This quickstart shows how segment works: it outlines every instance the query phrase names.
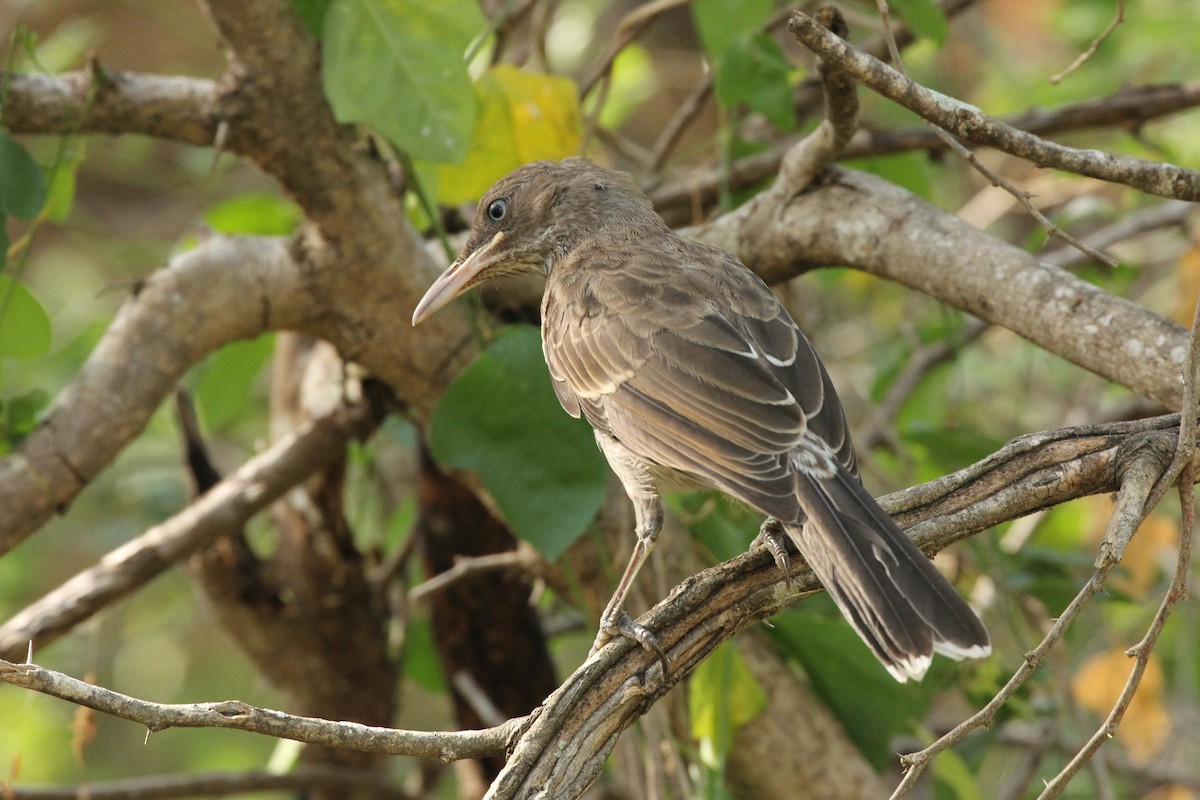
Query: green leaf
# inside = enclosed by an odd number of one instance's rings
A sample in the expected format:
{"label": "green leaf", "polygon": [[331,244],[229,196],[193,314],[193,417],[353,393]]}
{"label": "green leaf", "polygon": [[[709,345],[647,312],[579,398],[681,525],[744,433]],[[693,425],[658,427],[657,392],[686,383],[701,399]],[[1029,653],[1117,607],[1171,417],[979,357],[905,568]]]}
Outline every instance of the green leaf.
{"label": "green leaf", "polygon": [[23,283],[8,276],[0,276],[0,355],[20,360],[30,360],[42,356],[49,350],[51,343],[51,325],[49,316],[41,304]]}
{"label": "green leaf", "polygon": [[37,421],[37,415],[50,403],[51,395],[43,389],[38,388],[11,398],[6,402],[0,402],[0,407],[3,411],[4,419],[2,425],[6,444],[15,444],[35,428]]}
{"label": "green leaf", "polygon": [[712,61],[717,63],[738,38],[750,35],[761,30],[773,10],[775,0],[694,0],[691,4],[694,21],[701,40]]}
{"label": "green leaf", "polygon": [[9,214],[18,218],[33,219],[44,205],[46,193],[45,179],[42,171],[27,151],[17,142],[0,130],[0,176],[4,176],[0,183],[0,215]]}
{"label": "green leaf", "polygon": [[195,388],[195,402],[207,427],[211,429],[222,428],[234,419],[255,400],[250,387],[274,349],[274,334],[268,334],[249,340],[232,342],[210,356]]}
{"label": "green leaf", "polygon": [[232,198],[210,209],[204,216],[205,222],[218,232],[233,235],[240,234],[274,236],[290,235],[299,223],[303,214],[295,203],[274,195],[253,193]]}
{"label": "green leaf", "polygon": [[431,621],[426,617],[411,619],[405,627],[404,656],[404,667],[403,674],[423,689],[436,694],[445,694],[447,689],[441,664],[438,658]]}
{"label": "green leaf", "polygon": [[788,79],[792,70],[775,40],[764,32],[739,37],[733,41],[719,59],[714,84],[714,91],[719,102],[728,109],[742,104],[764,115],[779,129],[788,130],[794,127],[795,119],[792,103],[792,90]]}
{"label": "green leaf", "polygon": [[292,0],[292,4],[295,9],[312,35],[319,40],[322,36],[326,13],[333,0]]}
{"label": "green leaf", "polygon": [[948,22],[943,11],[934,0],[891,0],[890,5],[903,19],[913,32],[920,36],[931,40],[940,46],[945,44],[948,38]]}
{"label": "green leaf", "polygon": [[49,186],[45,203],[45,218],[56,223],[62,223],[66,221],[72,209],[76,193],[76,176],[79,163],[78,159],[71,158],[62,160],[53,166],[49,178]]}
{"label": "green leaf", "polygon": [[696,668],[689,682],[688,702],[693,736],[701,742],[701,756],[709,767],[716,769],[723,764],[737,730],[758,716],[766,707],[767,695],[752,674],[732,642],[726,641]]}
{"label": "green leaf", "polygon": [[939,783],[948,789],[956,800],[980,800],[982,796],[980,789],[972,770],[960,754],[952,749],[946,749],[931,763],[933,774]]}
{"label": "green leaf", "polygon": [[482,30],[485,22],[473,0],[440,0],[434,4],[423,0],[335,0],[326,14],[322,74],[325,91],[340,122],[368,124],[412,157],[442,162],[458,162],[466,154],[475,118],[475,97],[463,55],[472,38]]}
{"label": "green leaf", "polygon": [[460,164],[440,166],[438,177],[438,200],[445,205],[454,205],[478,198],[497,180],[524,163],[541,159],[558,160],[578,153],[582,139],[582,118],[578,103],[578,88],[574,81],[565,78],[525,72],[510,65],[499,65],[488,70],[475,84],[479,112],[468,153]]}
{"label": "green leaf", "polygon": [[943,687],[952,681],[957,668],[944,658],[936,658],[923,682],[901,684],[895,681],[841,617],[822,618],[806,610],[780,614],[772,618],[772,634],[804,667],[816,692],[839,719],[864,755],[880,771],[894,761],[895,755],[889,744],[896,735],[909,732],[928,710],[938,687]]}
{"label": "green leaf", "polygon": [[544,362],[537,330],[529,326],[515,326],[503,332],[448,388],[434,413],[429,429],[431,452],[446,467],[475,470],[515,534],[553,560],[563,553],[587,528],[601,504],[607,484],[607,466],[586,423],[569,417],[557,403]]}

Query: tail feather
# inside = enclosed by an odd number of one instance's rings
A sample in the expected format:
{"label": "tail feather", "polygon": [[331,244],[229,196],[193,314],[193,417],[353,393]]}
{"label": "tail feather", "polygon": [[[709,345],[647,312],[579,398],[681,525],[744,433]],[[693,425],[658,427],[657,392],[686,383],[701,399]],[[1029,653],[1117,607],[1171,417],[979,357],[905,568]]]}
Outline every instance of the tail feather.
{"label": "tail feather", "polygon": [[858,480],[839,468],[829,475],[797,474],[797,496],[808,518],[801,524],[785,526],[789,535],[847,619],[897,681],[922,678],[936,651],[955,659],[986,656],[991,651],[988,634],[974,611],[875,501]]}

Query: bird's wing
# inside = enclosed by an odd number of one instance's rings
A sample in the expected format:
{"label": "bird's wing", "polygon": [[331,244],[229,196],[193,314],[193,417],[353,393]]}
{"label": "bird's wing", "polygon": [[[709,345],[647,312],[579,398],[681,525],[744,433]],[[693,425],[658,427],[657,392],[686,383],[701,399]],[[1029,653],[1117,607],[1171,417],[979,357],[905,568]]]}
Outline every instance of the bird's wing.
{"label": "bird's wing", "polygon": [[798,511],[788,458],[808,430],[822,437],[844,465],[853,470],[853,453],[838,401],[815,353],[769,289],[753,273],[721,251],[685,243],[656,250],[632,243],[620,248],[582,249],[551,275],[543,308],[543,342],[548,365],[564,408],[585,416],[601,432],[615,437],[626,449],[647,462],[683,472],[726,491],[772,515],[794,520]]}

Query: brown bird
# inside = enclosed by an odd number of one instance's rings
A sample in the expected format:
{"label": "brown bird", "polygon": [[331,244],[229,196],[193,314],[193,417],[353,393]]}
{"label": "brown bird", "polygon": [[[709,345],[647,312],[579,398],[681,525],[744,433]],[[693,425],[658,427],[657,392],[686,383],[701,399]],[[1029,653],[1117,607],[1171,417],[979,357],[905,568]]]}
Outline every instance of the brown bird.
{"label": "brown bird", "polygon": [[464,252],[429,289],[413,313],[414,326],[475,284],[504,275],[536,272],[547,280],[542,306],[542,347],[558,399],[569,415],[586,417],[606,458],[635,506],[637,545],[602,619],[594,650],[620,631],[663,656],[651,634],[624,614],[622,604],[634,577],[654,545],[663,517],[659,486],[714,487],[768,516],[761,535],[787,573],[781,532],[791,540],[862,639],[897,680],[921,679],[936,651],[957,659],[990,654],[989,636],[975,613],[872,498],[860,481],[846,419],[827,372],[807,339],[765,283],[728,252],[682,238],[665,225],[646,197],[625,176],[574,158],[525,165],[498,182],[481,201]]}

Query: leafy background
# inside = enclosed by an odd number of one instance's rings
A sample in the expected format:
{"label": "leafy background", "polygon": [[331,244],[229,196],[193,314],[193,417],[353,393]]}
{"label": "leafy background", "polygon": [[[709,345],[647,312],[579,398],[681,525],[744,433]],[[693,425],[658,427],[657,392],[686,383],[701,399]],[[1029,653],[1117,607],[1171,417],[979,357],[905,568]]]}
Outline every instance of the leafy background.
{"label": "leafy background", "polygon": [[[488,64],[485,20],[472,0],[294,0],[310,29],[322,38],[325,91],[340,120],[368,129],[412,169],[410,214],[422,228],[440,222],[428,209],[469,201],[518,163],[587,151],[585,116],[652,144],[687,77],[712,68],[717,102],[678,148],[674,167],[761,150],[754,126],[794,129],[790,89],[804,74],[793,47],[757,31],[777,7],[773,0],[695,0],[670,29],[622,51],[604,99],[577,100],[579,81],[612,35],[613,9],[601,0],[563,0],[548,37],[549,75]],[[20,141],[0,131],[0,250],[8,254],[0,286],[0,451],[18,442],[80,365],[120,303],[125,287],[192,243],[199,225],[229,232],[287,235],[299,214],[266,178],[230,157],[144,138],[65,137]],[[937,694],[950,680],[966,682],[968,700],[988,697],[1039,637],[1036,609],[1060,609],[1083,579],[1106,516],[1106,499],[1093,497],[1005,527],[961,547],[1002,656],[973,668],[941,664],[920,687],[896,687],[874,666],[825,602],[807,602],[777,619],[773,637],[803,669],[880,769],[894,761],[895,737],[926,737],[914,722],[931,709],[960,717],[964,701]],[[1163,46],[1200,15],[1195,2],[1143,2],[1084,69],[1059,86],[1046,82],[1107,24],[1113,4],[1096,0],[992,3],[952,33],[929,0],[891,3],[923,36],[906,54],[913,76],[998,115],[1109,93],[1126,84],[1183,80],[1197,75],[1197,48]],[[481,332],[491,345],[445,396],[432,424],[431,445],[439,463],[476,471],[516,532],[551,558],[584,533],[603,492],[605,469],[586,428],[556,411],[532,328]],[[1115,414],[1130,397],[999,330],[927,376],[896,418],[895,439],[864,458],[867,482],[879,492],[940,475],[974,461],[1016,434]],[[38,656],[40,662],[155,701],[178,702],[234,697],[268,707],[281,701],[223,636],[181,575],[169,574]],[[143,742],[143,730],[28,693],[0,689],[0,763],[23,782],[93,780],[142,773],[289,764],[292,746],[233,732],[168,731]],[[175,423],[161,411],[143,436],[49,529],[0,562],[0,618],[188,503]],[[850,271],[825,270],[781,290],[830,365],[856,428],[866,423],[907,358],[921,346],[962,337],[964,317],[923,297]],[[66,0],[29,6],[10,29],[9,67],[48,73],[81,66],[92,51],[117,68],[217,76],[224,67],[209,28],[191,5],[120,0],[101,5]],[[1114,591],[1075,629],[1064,662],[1031,683],[1004,714],[1036,720],[1046,697],[1070,692],[1081,715],[1105,713],[1126,663],[1120,651],[1143,627],[1178,531],[1164,512],[1137,537]],[[266,372],[272,337],[224,347],[188,378],[221,465],[234,466],[253,452],[265,430]],[[1147,685],[1127,717],[1121,740],[1129,757],[1149,761],[1172,748],[1166,732],[1197,707],[1200,654],[1194,603],[1166,630]],[[856,162],[1001,235],[1039,249],[1045,236],[958,161],[910,154]],[[1087,272],[1088,278],[1186,323],[1200,280],[1200,251],[1193,240],[1172,231],[1121,246],[1119,270]],[[382,464],[411,472],[415,435],[397,419],[355,455],[353,526],[365,549],[395,550],[405,539],[414,514],[411,497],[390,510],[371,489]],[[762,698],[733,650],[716,655],[691,681],[694,732],[715,775],[732,730],[752,717]],[[1017,177],[1054,207],[1057,222],[1096,225],[1129,211],[1130,195],[1027,169]],[[1194,165],[1200,160],[1195,111],[1136,130],[1076,135],[1076,142]],[[445,728],[449,704],[421,621],[410,633],[402,727]],[[741,552],[757,524],[749,515],[703,496],[680,496],[671,506],[714,560]],[[939,766],[938,796],[983,797],[1009,769],[999,748],[977,746]],[[863,92],[864,119],[873,126],[914,125],[912,116]],[[555,640],[562,665],[577,664],[590,638],[584,632]],[[874,5],[853,5],[866,20]]]}

